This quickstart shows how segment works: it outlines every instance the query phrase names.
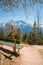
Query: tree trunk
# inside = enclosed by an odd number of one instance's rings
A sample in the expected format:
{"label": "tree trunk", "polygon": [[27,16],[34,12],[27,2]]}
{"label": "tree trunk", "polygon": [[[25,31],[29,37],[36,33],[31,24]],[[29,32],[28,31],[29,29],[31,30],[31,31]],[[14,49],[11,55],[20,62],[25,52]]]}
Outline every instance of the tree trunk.
{"label": "tree trunk", "polygon": [[14,41],[14,45],[13,52],[16,52],[16,38]]}

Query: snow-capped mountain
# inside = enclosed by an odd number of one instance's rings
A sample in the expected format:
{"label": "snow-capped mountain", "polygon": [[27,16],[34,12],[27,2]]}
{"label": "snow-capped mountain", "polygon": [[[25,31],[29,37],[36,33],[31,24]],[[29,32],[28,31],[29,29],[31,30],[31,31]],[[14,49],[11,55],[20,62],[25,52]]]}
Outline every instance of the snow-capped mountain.
{"label": "snow-capped mountain", "polygon": [[23,27],[27,25],[28,24],[21,20],[17,21],[15,21],[15,25],[16,27],[20,27],[23,26]]}
{"label": "snow-capped mountain", "polygon": [[25,22],[21,20],[15,22],[15,26],[16,28],[20,28],[22,34],[27,33],[28,34],[32,31],[32,27],[28,24]]}
{"label": "snow-capped mountain", "polygon": [[9,20],[9,22],[5,24],[5,28],[4,29],[7,34],[8,29],[9,29],[11,24],[15,25],[14,26],[14,28],[20,28],[22,34],[27,33],[29,34],[32,30],[32,27],[30,25],[23,21],[22,20],[16,21],[11,20],[10,22]]}
{"label": "snow-capped mountain", "polygon": [[[9,23],[4,24],[0,24],[0,28],[3,27],[4,29],[4,32],[7,33],[12,24],[14,27],[15,28],[20,28],[22,34],[26,34],[25,33],[29,34],[32,30],[32,26],[28,24],[24,21],[20,20],[18,21],[14,21],[12,20],[8,22]],[[41,30],[43,33],[43,28]],[[4,27],[2,26],[4,25]]]}
{"label": "snow-capped mountain", "polygon": [[7,34],[9,30],[10,29],[11,29],[12,24],[14,27],[14,21],[12,20],[8,22],[5,24],[4,30],[5,34]]}

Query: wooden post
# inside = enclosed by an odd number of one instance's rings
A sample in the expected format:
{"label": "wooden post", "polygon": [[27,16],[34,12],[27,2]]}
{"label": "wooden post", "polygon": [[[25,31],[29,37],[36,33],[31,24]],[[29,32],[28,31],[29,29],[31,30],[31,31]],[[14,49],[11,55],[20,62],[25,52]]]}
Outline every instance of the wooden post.
{"label": "wooden post", "polygon": [[17,53],[16,52],[16,38],[14,41],[14,45],[13,52]]}
{"label": "wooden post", "polygon": [[18,54],[20,49],[21,48],[18,48]]}

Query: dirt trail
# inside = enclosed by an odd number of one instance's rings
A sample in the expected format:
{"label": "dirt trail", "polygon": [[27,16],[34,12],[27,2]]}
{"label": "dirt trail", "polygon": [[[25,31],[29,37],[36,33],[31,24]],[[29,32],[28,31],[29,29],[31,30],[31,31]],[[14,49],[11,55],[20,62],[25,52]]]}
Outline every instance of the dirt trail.
{"label": "dirt trail", "polygon": [[[12,61],[16,62],[15,63],[15,65],[43,65],[43,56],[40,52],[39,50],[42,50],[43,53],[43,46],[30,45],[26,47],[25,46],[21,49],[20,50],[20,56],[18,57],[12,56]],[[5,47],[4,45],[4,48],[8,48],[7,46]],[[12,48],[9,48],[10,49],[12,50]]]}
{"label": "dirt trail", "polygon": [[[21,56],[17,58],[16,57],[16,62],[18,59],[18,63],[20,63],[20,65],[43,65],[43,58],[41,54],[37,48],[37,46],[28,46],[30,47],[25,47],[22,49],[20,51]],[[39,49],[43,49],[43,47],[41,48]]]}

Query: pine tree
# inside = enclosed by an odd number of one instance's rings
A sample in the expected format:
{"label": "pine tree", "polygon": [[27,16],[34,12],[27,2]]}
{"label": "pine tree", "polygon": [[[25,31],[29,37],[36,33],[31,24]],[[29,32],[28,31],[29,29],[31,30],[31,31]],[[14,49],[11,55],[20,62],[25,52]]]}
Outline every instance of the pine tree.
{"label": "pine tree", "polygon": [[25,33],[23,36],[23,41],[29,43],[29,35]]}
{"label": "pine tree", "polygon": [[5,37],[3,28],[0,28],[0,38],[4,38]]}
{"label": "pine tree", "polygon": [[16,28],[15,36],[17,44],[18,43],[22,42],[22,35],[19,27],[17,30]]}
{"label": "pine tree", "polygon": [[37,35],[37,28],[36,21],[34,21],[33,28],[33,34]]}

